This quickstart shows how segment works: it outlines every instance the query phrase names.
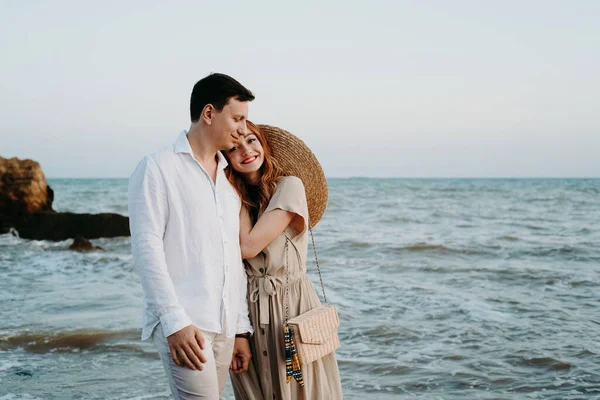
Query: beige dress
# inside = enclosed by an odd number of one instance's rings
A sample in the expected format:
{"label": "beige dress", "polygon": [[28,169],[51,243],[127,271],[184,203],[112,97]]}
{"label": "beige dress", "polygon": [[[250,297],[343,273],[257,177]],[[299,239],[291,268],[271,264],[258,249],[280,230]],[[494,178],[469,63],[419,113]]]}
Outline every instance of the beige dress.
{"label": "beige dress", "polygon": [[[248,372],[238,375],[230,374],[236,399],[251,400],[290,399],[342,399],[342,390],[337,362],[333,353],[303,367],[304,387],[300,387],[294,379],[286,384],[285,351],[283,328],[285,317],[285,284],[286,278],[284,248],[286,239],[283,232],[256,257],[246,261],[246,269],[248,276],[248,302],[251,322],[256,332],[251,340],[252,358]],[[289,319],[319,306],[320,301],[306,273],[306,261],[308,246],[308,211],[304,187],[301,180],[296,177],[285,177],[280,182],[265,212],[280,209],[295,213],[304,218],[304,230],[299,233],[289,225],[284,232],[294,243],[300,254],[300,264],[293,246],[289,245]]]}

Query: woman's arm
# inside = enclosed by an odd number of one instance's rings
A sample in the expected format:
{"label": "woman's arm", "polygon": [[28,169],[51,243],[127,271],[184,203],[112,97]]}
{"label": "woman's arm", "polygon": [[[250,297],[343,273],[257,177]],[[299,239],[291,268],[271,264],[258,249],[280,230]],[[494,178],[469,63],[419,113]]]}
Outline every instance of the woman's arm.
{"label": "woman's arm", "polygon": [[300,233],[303,229],[304,223],[303,219],[300,215],[280,209],[276,209],[265,213],[260,217],[256,224],[252,227],[251,219],[248,210],[243,205],[240,214],[240,243],[242,258],[247,259],[253,258],[257,255],[282,233],[290,223]]}

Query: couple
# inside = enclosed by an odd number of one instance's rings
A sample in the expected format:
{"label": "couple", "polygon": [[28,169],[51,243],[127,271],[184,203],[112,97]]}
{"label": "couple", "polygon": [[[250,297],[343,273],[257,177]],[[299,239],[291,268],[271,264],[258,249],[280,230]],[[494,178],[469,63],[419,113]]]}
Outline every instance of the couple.
{"label": "couple", "polygon": [[173,145],[147,156],[140,162],[131,176],[129,186],[129,210],[133,257],[144,290],[143,340],[152,339],[158,350],[175,399],[220,399],[229,369],[236,399],[342,399],[339,370],[333,353],[302,367],[305,386],[286,382],[284,329],[286,274],[284,249],[287,236],[299,253],[299,257],[289,256],[289,312],[290,318],[317,307],[320,302],[306,274],[306,261],[310,200],[307,200],[302,180],[294,176],[287,176],[270,150],[269,140],[285,139],[286,132],[268,127],[263,131],[247,120],[248,106],[255,96],[236,80],[224,74],[212,74],[195,83],[190,100],[191,125],[188,132],[182,132]]}

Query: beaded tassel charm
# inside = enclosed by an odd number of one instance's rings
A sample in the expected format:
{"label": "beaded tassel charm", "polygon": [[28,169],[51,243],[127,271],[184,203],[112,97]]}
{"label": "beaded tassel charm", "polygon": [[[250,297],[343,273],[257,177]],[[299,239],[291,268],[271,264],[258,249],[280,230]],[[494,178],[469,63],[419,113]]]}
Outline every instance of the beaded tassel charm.
{"label": "beaded tassel charm", "polygon": [[293,339],[293,333],[290,329],[288,324],[284,324],[284,329],[285,354],[286,360],[286,383],[289,383],[293,377],[297,381],[300,386],[304,386],[302,371],[300,367],[299,359],[297,354],[295,345]]}

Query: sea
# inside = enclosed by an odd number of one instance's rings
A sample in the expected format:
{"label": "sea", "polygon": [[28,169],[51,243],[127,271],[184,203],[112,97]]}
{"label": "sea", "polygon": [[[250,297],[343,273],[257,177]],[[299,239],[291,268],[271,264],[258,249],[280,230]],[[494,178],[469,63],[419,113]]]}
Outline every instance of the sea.
{"label": "sea", "polygon": [[[329,179],[329,203],[322,221],[313,229],[329,302],[338,308],[340,318],[338,359],[345,399],[600,399],[600,179]],[[91,240],[104,249],[83,254],[67,250],[72,240],[59,242],[24,240],[13,234],[0,235],[0,399],[168,399],[170,395],[163,367],[151,342],[141,342],[142,289],[133,263],[129,237]],[[55,194],[55,210],[87,213],[114,212],[127,215],[127,179],[49,179]],[[316,289],[319,285],[314,263],[307,265]],[[228,382],[224,399],[234,399]]]}

